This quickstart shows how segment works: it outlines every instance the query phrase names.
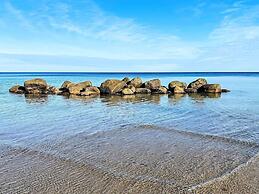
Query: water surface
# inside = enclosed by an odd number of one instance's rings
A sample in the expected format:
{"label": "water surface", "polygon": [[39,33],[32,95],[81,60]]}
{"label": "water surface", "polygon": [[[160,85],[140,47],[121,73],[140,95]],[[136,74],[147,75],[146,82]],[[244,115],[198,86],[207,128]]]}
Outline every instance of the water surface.
{"label": "water surface", "polygon": [[[255,73],[168,73],[159,74],[155,73],[143,74],[81,73],[0,73],[0,99],[1,103],[0,108],[1,125],[0,132],[0,143],[16,145],[28,144],[52,138],[56,138],[60,136],[69,136],[84,132],[91,134],[97,131],[104,131],[113,129],[128,125],[141,125],[145,124],[177,129],[183,131],[190,131],[196,133],[213,135],[248,142],[253,142],[259,144],[259,74]],[[139,76],[145,80],[156,78],[160,78],[164,86],[173,80],[177,80],[189,82],[199,77],[205,77],[211,83],[220,83],[223,87],[231,90],[231,92],[218,95],[203,96],[196,94],[190,95],[170,95],[136,96],[118,97],[118,96],[90,98],[68,98],[61,96],[50,96],[43,98],[27,98],[22,95],[9,94],[8,90],[12,85],[19,84],[23,84],[24,80],[39,77],[46,79],[49,84],[59,87],[63,81],[68,80],[75,82],[90,80],[98,87],[103,80],[111,78],[121,79],[126,76],[131,77]]]}

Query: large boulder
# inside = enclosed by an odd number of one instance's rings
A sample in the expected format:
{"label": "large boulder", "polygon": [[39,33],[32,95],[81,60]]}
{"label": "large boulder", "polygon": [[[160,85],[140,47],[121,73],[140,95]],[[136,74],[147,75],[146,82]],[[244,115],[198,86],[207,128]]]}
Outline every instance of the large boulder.
{"label": "large boulder", "polygon": [[167,94],[168,91],[166,87],[162,86],[161,87],[151,90],[152,92],[152,94]]}
{"label": "large boulder", "polygon": [[101,94],[116,94],[121,92],[123,88],[127,86],[127,85],[124,81],[113,79],[109,79],[111,80],[107,80],[101,84],[100,88]]}
{"label": "large boulder", "polygon": [[184,82],[177,81],[173,81],[169,83],[168,86],[168,90],[174,92],[175,91],[175,87],[182,88],[182,90],[186,89],[187,88],[187,84]]}
{"label": "large boulder", "polygon": [[91,81],[83,81],[85,82],[81,82],[76,84],[71,83],[73,84],[68,84],[68,90],[69,94],[76,95],[80,95],[81,92],[86,91],[84,90],[88,87],[91,87],[92,85]]}
{"label": "large boulder", "polygon": [[220,84],[208,84],[201,86],[198,90],[198,92],[207,93],[221,93],[221,88]]}
{"label": "large boulder", "polygon": [[98,87],[92,86],[90,87],[86,87],[83,92],[80,93],[81,96],[88,96],[99,95],[100,93],[100,89],[99,91]]}
{"label": "large boulder", "polygon": [[47,92],[47,88],[48,86],[46,81],[42,79],[38,78],[30,80],[28,80],[24,82],[25,93],[30,94],[46,94]]}
{"label": "large boulder", "polygon": [[203,78],[200,78],[190,83],[187,88],[196,89],[196,90],[200,88],[202,86],[207,84],[207,80]]}
{"label": "large boulder", "polygon": [[172,93],[175,94],[185,94],[186,92],[185,93],[185,88],[184,87],[176,86],[175,87],[174,86],[172,90],[171,88]]}
{"label": "large boulder", "polygon": [[149,81],[148,81],[144,83],[144,87],[151,90],[159,89],[161,86],[161,81],[158,79],[154,79]]}
{"label": "large boulder", "polygon": [[9,90],[10,93],[23,94],[25,93],[25,88],[24,87],[19,85],[14,85],[16,86],[11,87]]}
{"label": "large boulder", "polygon": [[129,80],[128,85],[131,85],[135,87],[136,88],[140,88],[141,87],[143,83],[141,78],[137,77],[135,78],[133,78],[130,82]]}
{"label": "large boulder", "polygon": [[151,90],[147,88],[136,88],[136,92],[134,93],[139,94],[150,94],[151,92]]}

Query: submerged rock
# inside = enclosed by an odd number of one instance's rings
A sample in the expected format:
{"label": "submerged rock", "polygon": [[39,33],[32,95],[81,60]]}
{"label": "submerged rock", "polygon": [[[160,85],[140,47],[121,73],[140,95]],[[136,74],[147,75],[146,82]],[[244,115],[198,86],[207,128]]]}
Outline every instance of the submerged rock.
{"label": "submerged rock", "polygon": [[141,87],[143,83],[141,78],[137,77],[135,78],[133,78],[130,82],[129,80],[128,85],[131,85],[135,87],[136,88],[140,88]]}
{"label": "submerged rock", "polygon": [[208,84],[201,86],[198,90],[198,92],[211,93],[221,93],[222,89],[221,91],[221,87],[220,84]]}
{"label": "submerged rock", "polygon": [[158,79],[154,79],[149,81],[148,81],[144,83],[144,87],[151,90],[159,89],[161,86],[161,81]]}
{"label": "submerged rock", "polygon": [[28,80],[24,82],[25,93],[28,94],[46,94],[47,92],[47,88],[48,86],[46,81],[42,79],[38,78],[30,80]]}
{"label": "submerged rock", "polygon": [[112,79],[108,80],[107,80],[101,84],[100,89],[101,94],[116,94],[121,92],[123,88],[127,86],[125,82],[120,80]]}
{"label": "submerged rock", "polygon": [[16,85],[12,87],[9,89],[9,92],[19,94],[24,94],[25,92],[25,88],[24,87],[19,85]]}
{"label": "submerged rock", "polygon": [[196,89],[196,90],[200,88],[202,86],[207,84],[207,80],[203,78],[200,78],[190,83],[187,88]]}
{"label": "submerged rock", "polygon": [[226,89],[222,89],[221,92],[224,93],[230,92],[230,90]]}

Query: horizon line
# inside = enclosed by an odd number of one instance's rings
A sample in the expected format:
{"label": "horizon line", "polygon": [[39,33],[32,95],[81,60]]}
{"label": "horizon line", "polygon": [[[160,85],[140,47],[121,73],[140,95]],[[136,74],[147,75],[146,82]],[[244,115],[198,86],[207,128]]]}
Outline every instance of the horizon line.
{"label": "horizon line", "polygon": [[47,73],[53,74],[55,73],[59,74],[64,73],[81,74],[88,74],[86,73],[92,74],[96,73],[103,74],[111,73],[112,74],[151,74],[158,73],[162,74],[171,73],[190,73],[259,73],[259,71],[229,71],[223,72],[215,71],[192,71],[194,72],[189,71],[183,72],[185,71],[178,71],[172,72],[168,71],[161,71],[153,72],[149,71],[145,72],[122,72],[124,71],[119,72],[115,72],[109,71],[105,72],[101,72],[95,71],[97,72],[89,71],[91,72],[82,71],[84,72],[72,71],[48,71],[50,72],[44,71],[27,71],[21,72],[11,71],[1,72],[0,70],[0,74],[12,74],[19,73],[17,74],[32,73],[38,73],[42,74]]}

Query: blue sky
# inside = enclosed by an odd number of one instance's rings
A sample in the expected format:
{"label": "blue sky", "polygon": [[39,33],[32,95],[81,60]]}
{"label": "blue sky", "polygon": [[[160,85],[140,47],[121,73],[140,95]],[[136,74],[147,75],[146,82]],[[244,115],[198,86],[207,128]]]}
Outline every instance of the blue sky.
{"label": "blue sky", "polygon": [[238,1],[228,0],[189,0],[183,1],[175,0],[52,0],[1,0],[0,5],[0,71],[134,71],[231,71],[259,71],[259,0],[242,0]]}

